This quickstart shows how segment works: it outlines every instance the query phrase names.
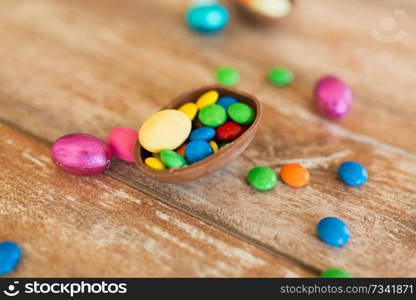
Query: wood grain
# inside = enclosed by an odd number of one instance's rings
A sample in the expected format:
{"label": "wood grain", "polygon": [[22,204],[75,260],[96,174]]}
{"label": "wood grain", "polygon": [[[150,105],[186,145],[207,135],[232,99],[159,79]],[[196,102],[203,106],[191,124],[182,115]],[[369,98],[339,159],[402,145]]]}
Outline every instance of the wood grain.
{"label": "wood grain", "polygon": [[[133,166],[115,161],[108,175],[134,188],[197,217],[223,230],[279,255],[286,255],[313,268],[343,267],[356,276],[415,276],[416,262],[414,255],[416,232],[415,214],[416,176],[416,105],[412,98],[416,90],[414,53],[416,48],[415,4],[411,1],[339,1],[319,0],[298,2],[298,12],[287,22],[276,28],[251,27],[234,14],[230,28],[221,35],[204,37],[193,34],[183,25],[183,13],[188,2],[164,1],[48,1],[5,1],[0,4],[0,30],[2,37],[0,79],[0,118],[51,142],[61,135],[72,132],[88,132],[104,138],[111,127],[122,125],[136,127],[150,114],[184,91],[213,82],[213,69],[222,64],[237,66],[243,76],[238,88],[254,94],[266,104],[264,121],[253,145],[227,168],[209,177],[184,185],[168,185],[155,182],[143,176]],[[345,120],[335,123],[322,119],[316,112],[311,99],[313,84],[320,76],[331,72],[342,77],[352,86],[356,99],[353,111]],[[310,168],[312,173],[312,183],[304,189],[293,189],[280,183],[275,190],[265,193],[254,192],[245,183],[245,174],[254,165],[268,165],[277,169],[285,161],[300,161]],[[315,227],[319,219],[328,215],[340,216],[350,225],[353,237],[350,243],[342,249],[334,249],[326,246],[315,237]],[[348,188],[336,179],[337,164],[344,159],[355,159],[365,164],[370,174],[370,181],[363,188]],[[371,31],[378,28],[382,19],[398,8],[403,8],[407,14],[396,17],[399,27],[406,29],[406,37],[392,44],[382,42],[372,37]],[[296,82],[288,88],[278,89],[268,85],[264,79],[266,70],[277,63],[287,65],[296,72]]]}
{"label": "wood grain", "polygon": [[[63,99],[69,96],[74,105],[85,106],[85,102],[93,102],[102,104],[93,113],[86,111],[90,120],[89,124],[72,114],[67,116],[75,128],[83,129],[88,125],[104,135],[108,127],[92,125],[93,120],[104,118],[111,124],[123,122],[138,124],[151,108],[143,99],[158,105],[166,104],[172,96],[194,87],[212,82],[212,72],[218,65],[229,64],[238,67],[244,75],[239,87],[255,94],[275,107],[288,106],[298,109],[301,113],[314,117],[316,113],[311,100],[311,92],[314,83],[322,74],[332,73],[340,76],[351,85],[356,95],[354,114],[338,123],[341,127],[411,151],[416,149],[416,141],[407,130],[399,135],[392,134],[396,128],[416,128],[415,104],[412,100],[416,90],[414,51],[416,47],[415,5],[410,1],[372,1],[332,1],[328,0],[298,1],[296,15],[278,28],[250,27],[235,14],[229,29],[222,35],[207,37],[193,34],[184,25],[182,17],[188,3],[163,0],[146,2],[133,0],[117,2],[105,0],[90,1],[6,0],[2,2],[1,16],[2,44],[2,85],[11,98],[24,97],[24,91],[14,86],[22,81],[27,85],[26,92],[35,89],[42,95]],[[275,64],[284,64],[296,71],[297,81],[290,89],[273,89],[265,84],[265,71]],[[383,17],[396,17],[397,30],[406,30],[406,37],[395,43],[383,43],[373,37],[370,31],[380,29]],[[45,114],[46,104],[31,98],[32,109]],[[14,101],[10,112],[22,113],[29,108]],[[49,85],[61,88],[64,94],[47,95]],[[393,10],[403,8],[406,15],[394,16]],[[115,107],[124,115],[122,119],[112,113]],[[128,103],[140,100],[140,104],[130,108]],[[56,107],[48,109],[52,116],[57,115]],[[262,45],[253,51],[252,45]],[[99,87],[92,93],[92,86]]]}
{"label": "wood grain", "polygon": [[78,177],[66,174],[58,170],[49,158],[49,147],[3,125],[0,129],[0,158],[2,162],[2,171],[0,175],[0,188],[3,196],[0,202],[1,226],[0,240],[6,239],[16,241],[22,246],[24,255],[21,263],[13,276],[66,276],[194,276],[203,277],[244,276],[311,276],[312,274],[284,260],[276,258],[184,214],[176,211],[104,175],[92,177]]}

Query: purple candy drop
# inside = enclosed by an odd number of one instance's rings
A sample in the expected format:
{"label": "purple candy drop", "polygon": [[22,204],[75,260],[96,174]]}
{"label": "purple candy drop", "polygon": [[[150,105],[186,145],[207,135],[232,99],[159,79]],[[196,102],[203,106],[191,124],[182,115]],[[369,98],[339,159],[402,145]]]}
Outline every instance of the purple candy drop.
{"label": "purple candy drop", "polygon": [[58,138],[53,144],[51,150],[51,155],[52,159],[58,167],[67,172],[75,175],[86,176],[98,174],[106,170],[110,165],[112,157],[112,152],[110,146],[102,140],[94,136],[87,134],[71,134]]}
{"label": "purple candy drop", "polygon": [[353,101],[353,97],[352,92],[349,86],[339,79],[330,75],[319,80],[315,87],[315,97],[320,111],[329,118],[336,119],[343,117],[348,114],[352,107]]}

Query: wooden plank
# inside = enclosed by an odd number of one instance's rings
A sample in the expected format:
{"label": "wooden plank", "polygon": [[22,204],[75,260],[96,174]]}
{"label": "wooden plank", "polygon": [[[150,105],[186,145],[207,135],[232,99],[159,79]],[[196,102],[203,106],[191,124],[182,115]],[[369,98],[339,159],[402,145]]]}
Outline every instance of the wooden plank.
{"label": "wooden plank", "polygon": [[[252,28],[235,18],[228,32],[223,35],[206,38],[192,34],[183,26],[178,26],[186,4],[167,1],[136,2],[86,1],[3,1],[4,12],[13,8],[14,14],[1,14],[0,27],[4,34],[0,51],[0,99],[2,107],[0,117],[50,141],[65,133],[83,131],[104,137],[109,129],[117,125],[137,126],[144,118],[184,90],[212,81],[212,71],[220,64],[233,64],[243,72],[243,79],[239,87],[255,93],[267,104],[264,124],[254,143],[242,157],[216,175],[185,185],[165,185],[150,181],[137,172],[133,166],[116,162],[108,174],[161,199],[197,215],[208,222],[275,251],[287,253],[316,268],[341,266],[358,276],[415,276],[416,261],[413,256],[415,236],[414,210],[415,190],[415,142],[412,129],[416,126],[414,104],[407,95],[414,91],[412,50],[414,46],[413,21],[406,17],[407,44],[383,45],[368,36],[372,20],[395,7],[394,2],[384,1],[385,7],[370,2],[359,7],[365,17],[356,19],[349,5],[358,1],[317,1],[321,6],[300,0],[301,18],[293,19],[278,29],[262,31]],[[310,97],[313,83],[317,77],[330,72],[338,73],[349,81],[359,96],[353,114],[339,123],[330,123],[316,116]],[[244,182],[245,173],[254,165],[263,164],[277,167],[287,159],[305,162],[312,169],[312,182],[306,189],[295,190],[280,184],[275,191],[255,194]],[[316,222],[326,215],[337,215],[350,223],[354,238],[345,248],[338,250],[327,247],[317,240],[314,233]],[[343,159],[356,159],[367,165],[371,181],[361,189],[347,188],[336,179],[336,164]],[[274,63],[291,65],[298,75],[297,82],[290,88],[279,90],[267,85],[263,80],[265,70]],[[394,74],[394,86],[379,84],[391,78],[387,74]],[[379,79],[373,77],[375,67],[379,68]],[[411,14],[415,7],[409,4],[406,8]],[[253,45],[260,45],[259,51],[253,51]]]}
{"label": "wooden plank", "polygon": [[270,255],[254,247],[173,209],[104,175],[87,178],[78,177],[65,174],[56,169],[49,157],[49,147],[39,143],[4,125],[0,125],[0,157],[2,164],[0,179],[1,200],[0,205],[1,225],[0,240],[14,240],[22,246],[24,255],[21,263],[16,271],[10,276],[60,276],[64,277],[79,276],[194,276],[202,277],[243,276],[311,276],[311,273],[282,259]]}
{"label": "wooden plank", "polygon": [[[190,210],[211,218],[221,226],[255,239],[260,243],[268,245],[279,251],[290,254],[305,263],[321,269],[336,265],[349,270],[357,276],[414,276],[416,263],[414,256],[415,237],[414,204],[416,197],[416,157],[407,153],[393,152],[380,145],[363,144],[350,139],[332,135],[330,131],[325,135],[320,124],[294,122],[290,116],[272,114],[267,129],[262,129],[254,143],[244,155],[226,168],[212,176],[183,185],[164,185],[150,180],[140,174],[134,167],[121,163],[114,164],[112,170],[117,173],[116,177],[126,182],[131,182],[141,189],[149,188],[155,194],[160,194]],[[279,183],[275,190],[264,193],[255,192],[245,182],[245,175],[250,168],[256,165],[264,165],[274,167],[278,172],[278,167],[286,161],[295,161],[303,163],[310,168],[312,179],[310,185],[303,189],[294,189]],[[341,249],[335,249],[325,245],[316,238],[315,231],[317,221],[326,216],[338,216],[349,224],[353,236],[349,244]],[[348,159],[360,161],[367,167],[370,175],[370,181],[362,188],[347,187],[336,178],[336,169],[339,162]],[[298,126],[307,127],[307,133],[299,133]],[[278,132],[279,128],[284,128],[284,132]]]}
{"label": "wooden plank", "polygon": [[[90,118],[109,118],[108,113],[115,109],[124,114],[121,120],[112,114],[112,123],[124,122],[136,124],[142,120],[142,111],[146,116],[150,104],[159,105],[167,102],[169,98],[188,88],[211,82],[213,70],[220,64],[231,64],[241,69],[244,77],[239,87],[254,92],[262,99],[278,109],[282,106],[290,106],[311,117],[317,116],[311,97],[313,85],[322,74],[332,73],[341,76],[352,86],[356,95],[354,113],[337,124],[341,127],[411,151],[416,151],[416,141],[409,131],[403,130],[400,135],[394,134],[396,128],[416,128],[416,105],[412,97],[416,91],[416,83],[414,52],[416,45],[415,5],[410,1],[384,1],[382,6],[379,1],[332,1],[328,0],[298,1],[298,14],[278,28],[268,30],[250,27],[234,14],[230,29],[221,36],[201,37],[190,32],[183,24],[183,14],[187,3],[162,0],[145,3],[134,1],[7,1],[2,2],[1,28],[3,35],[1,54],[2,93],[15,98],[25,97],[25,92],[14,88],[23,80],[30,90],[37,89],[39,97],[45,96],[63,98],[69,97],[73,102],[98,102],[104,106],[89,113]],[[290,66],[297,73],[297,81],[291,88],[280,90],[268,86],[264,79],[266,70],[277,63]],[[392,17],[398,25],[393,32],[404,30],[406,35],[395,43],[384,43],[370,34],[375,30],[382,32],[382,23],[385,17]],[[88,125],[103,134],[107,128],[100,126],[101,130],[73,116],[73,127],[83,128]],[[12,109],[19,114],[29,108],[13,100]],[[43,110],[46,104],[32,99],[33,110]],[[50,93],[49,86],[58,87],[64,94]],[[396,9],[402,9],[403,15],[394,15]],[[260,45],[253,52],[252,45]]]}

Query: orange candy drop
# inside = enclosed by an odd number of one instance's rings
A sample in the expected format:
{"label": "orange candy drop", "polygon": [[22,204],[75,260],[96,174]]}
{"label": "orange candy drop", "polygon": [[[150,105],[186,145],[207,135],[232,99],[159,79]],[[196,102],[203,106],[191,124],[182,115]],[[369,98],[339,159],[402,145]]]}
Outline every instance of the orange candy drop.
{"label": "orange candy drop", "polygon": [[177,153],[184,157],[185,157],[185,151],[186,145],[185,143],[183,144],[175,150]]}
{"label": "orange candy drop", "polygon": [[309,173],[309,172],[306,168],[301,165],[296,163],[291,163],[293,164],[287,164],[282,167],[280,172],[280,176],[283,182],[284,182],[288,185],[294,187],[300,187],[304,186],[309,183],[310,178]]}

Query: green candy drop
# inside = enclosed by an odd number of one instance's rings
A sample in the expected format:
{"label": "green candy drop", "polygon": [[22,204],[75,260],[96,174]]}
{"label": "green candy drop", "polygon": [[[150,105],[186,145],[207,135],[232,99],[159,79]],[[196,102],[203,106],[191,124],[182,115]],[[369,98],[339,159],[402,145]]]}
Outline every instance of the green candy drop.
{"label": "green candy drop", "polygon": [[322,272],[320,276],[322,278],[352,278],[352,275],[345,271],[341,269],[331,268],[333,269],[328,269]]}
{"label": "green candy drop", "polygon": [[231,86],[235,85],[239,82],[240,78],[240,74],[239,73],[236,69],[229,67],[221,67],[217,69],[216,74],[216,79],[217,83],[222,84],[227,86]]}
{"label": "green candy drop", "polygon": [[179,168],[187,165],[185,158],[176,152],[171,150],[162,150],[160,153],[160,158],[164,165],[169,168]]}
{"label": "green candy drop", "polygon": [[248,105],[244,103],[235,103],[230,106],[227,111],[230,118],[235,122],[243,125],[247,125],[252,123],[254,121],[256,114],[253,108],[252,108]]}
{"label": "green candy drop", "polygon": [[199,120],[204,126],[213,127],[218,127],[225,123],[225,122],[227,118],[227,114],[223,106],[217,104],[213,104],[211,105],[205,106],[205,107],[201,109],[198,116]]}
{"label": "green candy drop", "polygon": [[273,84],[277,86],[282,87],[287,85],[292,82],[294,78],[294,74],[288,69],[283,67],[278,67],[270,70],[267,76],[269,81]]}
{"label": "green candy drop", "polygon": [[250,185],[255,188],[262,191],[269,190],[275,187],[277,182],[277,177],[275,173],[272,169],[265,167],[256,167],[252,169],[251,169],[248,174],[247,179]]}

